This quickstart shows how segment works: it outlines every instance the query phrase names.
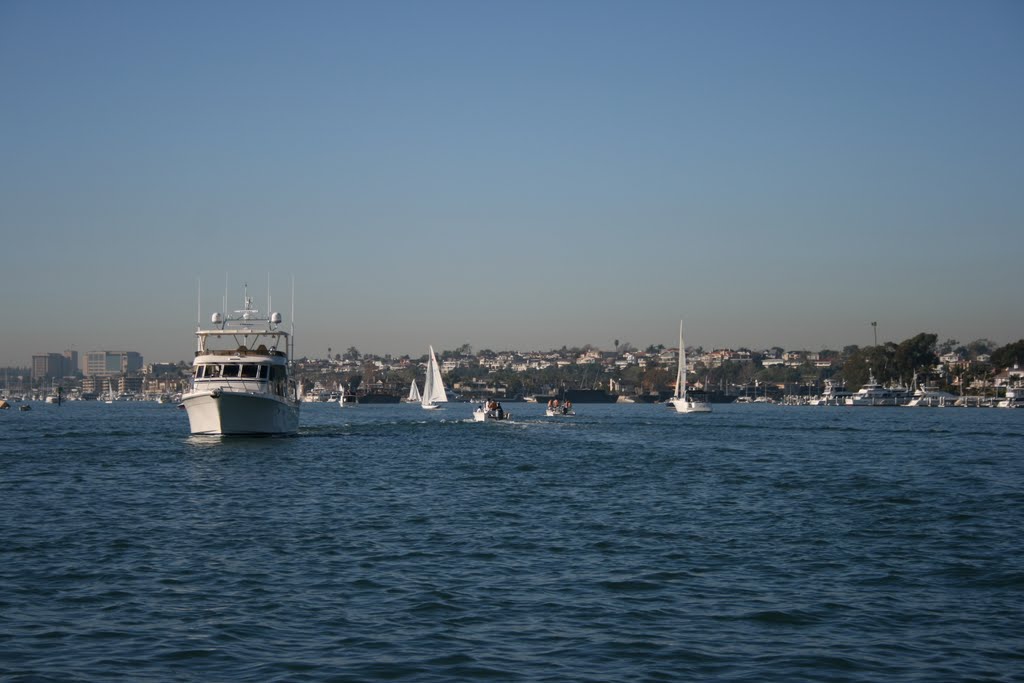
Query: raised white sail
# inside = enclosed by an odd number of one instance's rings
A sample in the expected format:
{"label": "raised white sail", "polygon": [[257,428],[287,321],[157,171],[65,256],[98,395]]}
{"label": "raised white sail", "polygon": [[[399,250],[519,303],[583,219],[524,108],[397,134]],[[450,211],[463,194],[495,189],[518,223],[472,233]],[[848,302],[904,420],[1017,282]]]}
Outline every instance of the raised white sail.
{"label": "raised white sail", "polygon": [[424,388],[421,399],[421,406],[425,409],[436,409],[440,403],[447,402],[447,398],[444,388],[439,365],[438,364],[432,346],[430,346],[428,363]]}
{"label": "raised white sail", "polygon": [[410,391],[407,397],[406,401],[410,403],[417,403],[421,402],[422,398],[417,386],[415,378],[414,378],[411,383]]}
{"label": "raised white sail", "polygon": [[677,371],[676,386],[672,399],[673,406],[678,413],[703,412],[711,412],[710,405],[705,401],[695,401],[687,396],[686,385],[686,358],[682,327],[682,321],[680,321],[679,334],[679,362]]}

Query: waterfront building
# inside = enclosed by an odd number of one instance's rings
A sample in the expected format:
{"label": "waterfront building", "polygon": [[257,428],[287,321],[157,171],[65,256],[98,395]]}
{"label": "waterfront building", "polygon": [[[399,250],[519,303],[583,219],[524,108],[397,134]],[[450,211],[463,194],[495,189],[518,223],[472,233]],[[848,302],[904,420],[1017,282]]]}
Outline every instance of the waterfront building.
{"label": "waterfront building", "polygon": [[63,355],[58,353],[44,353],[32,355],[32,362],[31,377],[33,382],[56,379],[64,376],[64,363],[65,359]]}
{"label": "waterfront building", "polygon": [[64,362],[63,367],[63,376],[75,376],[80,372],[78,351],[73,350],[65,350],[63,353]]}
{"label": "waterfront building", "polygon": [[57,379],[76,375],[78,371],[78,356],[77,351],[67,350],[62,353],[48,353],[36,354],[32,355],[31,378],[35,382]]}
{"label": "waterfront building", "polygon": [[131,351],[90,351],[85,354],[85,361],[83,365],[83,374],[88,377],[111,377],[140,372],[143,367],[143,358],[139,353]]}

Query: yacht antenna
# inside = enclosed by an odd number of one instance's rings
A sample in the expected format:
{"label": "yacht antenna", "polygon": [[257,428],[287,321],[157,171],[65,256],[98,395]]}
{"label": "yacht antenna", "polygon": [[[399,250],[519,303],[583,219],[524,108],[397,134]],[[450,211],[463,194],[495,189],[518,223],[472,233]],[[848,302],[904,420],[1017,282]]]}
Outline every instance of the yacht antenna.
{"label": "yacht antenna", "polygon": [[270,273],[268,271],[267,278],[267,292],[268,302],[266,311],[268,316],[271,314],[273,310],[271,302]]}
{"label": "yacht antenna", "polygon": [[[201,296],[201,278],[197,277],[197,332],[202,329]],[[202,351],[202,338],[197,334],[197,352]]]}
{"label": "yacht antenna", "polygon": [[222,304],[222,310],[224,313],[225,319],[227,319],[228,313],[227,314],[228,308],[227,302],[228,294],[228,275],[226,272],[225,277],[225,286],[223,299]]}

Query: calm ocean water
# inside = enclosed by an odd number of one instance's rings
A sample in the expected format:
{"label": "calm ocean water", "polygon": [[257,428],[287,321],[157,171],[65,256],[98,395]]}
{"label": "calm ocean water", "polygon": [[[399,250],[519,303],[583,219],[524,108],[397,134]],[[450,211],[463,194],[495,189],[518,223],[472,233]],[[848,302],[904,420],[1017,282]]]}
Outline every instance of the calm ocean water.
{"label": "calm ocean water", "polygon": [[679,415],[660,405],[578,405],[575,419],[546,420],[537,404],[509,404],[514,424],[471,424],[468,403],[429,413],[416,406],[305,405],[298,438],[219,440],[189,437],[185,413],[170,405],[92,402],[0,412],[0,679],[7,681],[425,681],[490,680],[555,681],[763,680],[856,681],[1024,680],[1024,411],[981,409],[871,409],[719,405],[711,415]]}

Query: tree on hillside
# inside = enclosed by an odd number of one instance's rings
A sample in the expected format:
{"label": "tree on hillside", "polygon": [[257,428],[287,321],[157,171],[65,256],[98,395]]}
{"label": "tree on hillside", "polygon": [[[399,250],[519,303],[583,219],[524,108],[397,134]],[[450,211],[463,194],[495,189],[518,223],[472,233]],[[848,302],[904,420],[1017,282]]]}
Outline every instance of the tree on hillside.
{"label": "tree on hillside", "polygon": [[783,383],[799,383],[802,377],[800,369],[783,365],[770,366],[772,367],[763,368],[754,375],[754,379],[764,383],[776,384]]}
{"label": "tree on hillside", "polygon": [[976,358],[978,355],[989,354],[997,347],[997,344],[991,340],[982,338],[973,341],[967,344],[966,347],[967,356],[972,359]]}
{"label": "tree on hillside", "polygon": [[846,360],[840,373],[843,379],[854,389],[864,384],[872,374],[879,383],[909,383],[916,373],[927,373],[939,362],[936,352],[937,335],[932,333],[921,333],[898,344],[890,342],[880,345],[856,349]]}
{"label": "tree on hillside", "polygon": [[909,382],[916,373],[930,371],[938,362],[938,357],[935,351],[937,335],[930,333],[921,333],[902,342],[896,347],[893,359],[894,363],[894,373],[897,378]]}
{"label": "tree on hillside", "polygon": [[850,355],[845,362],[840,374],[852,390],[858,388],[868,381],[870,376],[874,376],[875,380],[884,383],[890,381],[894,378],[893,368],[896,345],[890,341],[883,345],[859,348]]}
{"label": "tree on hillside", "polygon": [[1008,368],[1010,367],[1024,365],[1024,339],[1008,344],[993,351],[991,360],[994,367],[999,368]]}
{"label": "tree on hillside", "polygon": [[708,369],[701,363],[697,364],[696,368],[698,375],[703,376],[706,372],[708,379],[708,385],[713,386],[740,386],[749,384],[753,379],[755,372],[759,370],[761,366],[748,362],[726,362],[719,366]]}
{"label": "tree on hillside", "polygon": [[640,381],[640,385],[644,393],[659,392],[666,389],[670,382],[674,381],[675,376],[666,369],[662,367],[654,366],[646,369],[643,374]]}

